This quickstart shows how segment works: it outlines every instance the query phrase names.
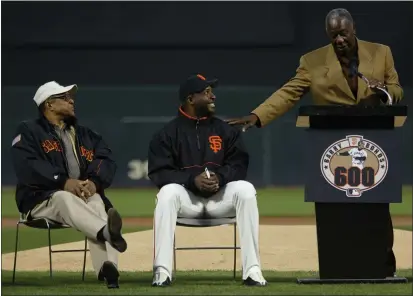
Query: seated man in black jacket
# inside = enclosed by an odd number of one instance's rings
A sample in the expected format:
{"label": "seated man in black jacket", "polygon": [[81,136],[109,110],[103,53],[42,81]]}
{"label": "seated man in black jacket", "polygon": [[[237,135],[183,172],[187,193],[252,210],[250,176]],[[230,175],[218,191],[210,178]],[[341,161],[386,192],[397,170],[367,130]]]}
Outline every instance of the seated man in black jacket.
{"label": "seated man in black jacket", "polygon": [[117,288],[119,274],[117,269],[118,253],[126,250],[127,244],[121,234],[122,222],[121,217],[105,196],[104,189],[110,186],[116,171],[116,164],[112,157],[112,152],[100,136],[88,128],[77,124],[74,109],[74,95],[78,89],[76,85],[64,87],[53,81],[40,86],[35,95],[34,100],[40,110],[40,117],[34,120],[24,121],[19,125],[11,148],[11,154],[17,178],[16,200],[19,211],[29,219],[41,217],[45,217],[60,223],[65,223],[83,233],[88,237],[92,263],[99,280],[106,281],[108,288]]}
{"label": "seated man in black jacket", "polygon": [[267,284],[261,273],[258,238],[259,226],[259,216],[256,197],[256,191],[253,185],[245,180],[249,162],[249,156],[242,141],[240,131],[213,116],[215,109],[215,96],[212,91],[218,80],[209,81],[199,74],[188,78],[180,87],[180,97],[182,104],[177,117],[155,134],[150,144],[148,162],[148,176],[159,189],[154,217],[155,249],[153,286],[167,286],[171,284],[172,272],[173,242],[177,217],[194,218],[213,218],[236,217],[239,228],[243,267],[243,279],[245,285],[263,286]]}

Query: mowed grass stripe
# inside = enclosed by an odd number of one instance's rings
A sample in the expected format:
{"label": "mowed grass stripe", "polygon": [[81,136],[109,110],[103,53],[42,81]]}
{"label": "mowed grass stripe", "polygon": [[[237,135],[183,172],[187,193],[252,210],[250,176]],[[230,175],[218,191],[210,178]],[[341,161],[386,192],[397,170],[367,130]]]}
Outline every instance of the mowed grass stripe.
{"label": "mowed grass stripe", "polygon": [[398,270],[398,276],[408,277],[410,284],[359,284],[337,285],[300,285],[296,283],[296,278],[317,278],[317,272],[286,272],[264,271],[263,273],[270,284],[266,287],[246,287],[242,285],[241,276],[239,272],[235,281],[233,280],[231,271],[207,271],[177,272],[175,281],[171,287],[165,288],[154,288],[150,286],[152,279],[152,272],[122,272],[120,282],[121,288],[116,290],[109,290],[101,283],[97,281],[94,273],[88,273],[85,282],[81,282],[81,273],[54,272],[54,278],[50,279],[47,272],[17,272],[15,286],[11,286],[11,272],[2,270],[2,295],[9,295],[412,295],[412,270]]}

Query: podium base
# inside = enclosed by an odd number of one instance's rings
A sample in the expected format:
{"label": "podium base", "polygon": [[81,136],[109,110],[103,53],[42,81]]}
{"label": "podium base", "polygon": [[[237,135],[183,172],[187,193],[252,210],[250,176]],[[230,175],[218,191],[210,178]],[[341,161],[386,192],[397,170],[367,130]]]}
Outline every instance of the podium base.
{"label": "podium base", "polygon": [[373,284],[377,284],[394,283],[392,284],[401,283],[408,283],[408,282],[407,278],[401,277],[388,277],[390,278],[378,279],[325,279],[311,278],[297,279],[297,283],[300,284],[362,284],[360,283],[366,284],[368,283]]}

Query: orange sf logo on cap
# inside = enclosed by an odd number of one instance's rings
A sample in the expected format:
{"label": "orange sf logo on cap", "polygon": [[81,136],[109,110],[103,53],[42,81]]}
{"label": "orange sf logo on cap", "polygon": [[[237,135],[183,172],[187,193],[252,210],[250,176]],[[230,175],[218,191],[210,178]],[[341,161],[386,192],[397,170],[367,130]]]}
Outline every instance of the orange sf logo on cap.
{"label": "orange sf logo on cap", "polygon": [[205,80],[207,79],[203,76],[199,74],[197,74],[197,77],[203,80]]}

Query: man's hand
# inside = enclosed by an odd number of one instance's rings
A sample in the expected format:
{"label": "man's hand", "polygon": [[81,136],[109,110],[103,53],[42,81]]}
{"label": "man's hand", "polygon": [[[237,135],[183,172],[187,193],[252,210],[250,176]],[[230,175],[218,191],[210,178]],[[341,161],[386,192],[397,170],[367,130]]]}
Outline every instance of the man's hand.
{"label": "man's hand", "polygon": [[378,87],[383,88],[385,88],[385,84],[382,82],[376,79],[372,78],[373,79],[369,79],[369,87],[374,90],[378,90]]}
{"label": "man's hand", "polygon": [[251,114],[240,118],[228,119],[224,121],[231,125],[244,125],[242,129],[243,131],[244,132],[251,127],[255,126],[258,120],[258,118],[255,114]]}
{"label": "man's hand", "polygon": [[219,189],[219,181],[215,173],[211,172],[210,174],[211,178],[208,179],[206,173],[204,172],[197,176],[196,175],[194,182],[195,182],[195,186],[201,191],[213,192],[217,192]]}
{"label": "man's hand", "polygon": [[83,195],[87,198],[95,194],[97,189],[96,190],[96,186],[93,181],[87,180],[81,182],[82,186],[82,191]]}
{"label": "man's hand", "polygon": [[64,190],[70,192],[75,195],[85,200],[84,196],[84,192],[82,197],[82,190],[84,186],[82,183],[85,181],[82,181],[74,179],[68,179],[65,184],[64,186]]}

